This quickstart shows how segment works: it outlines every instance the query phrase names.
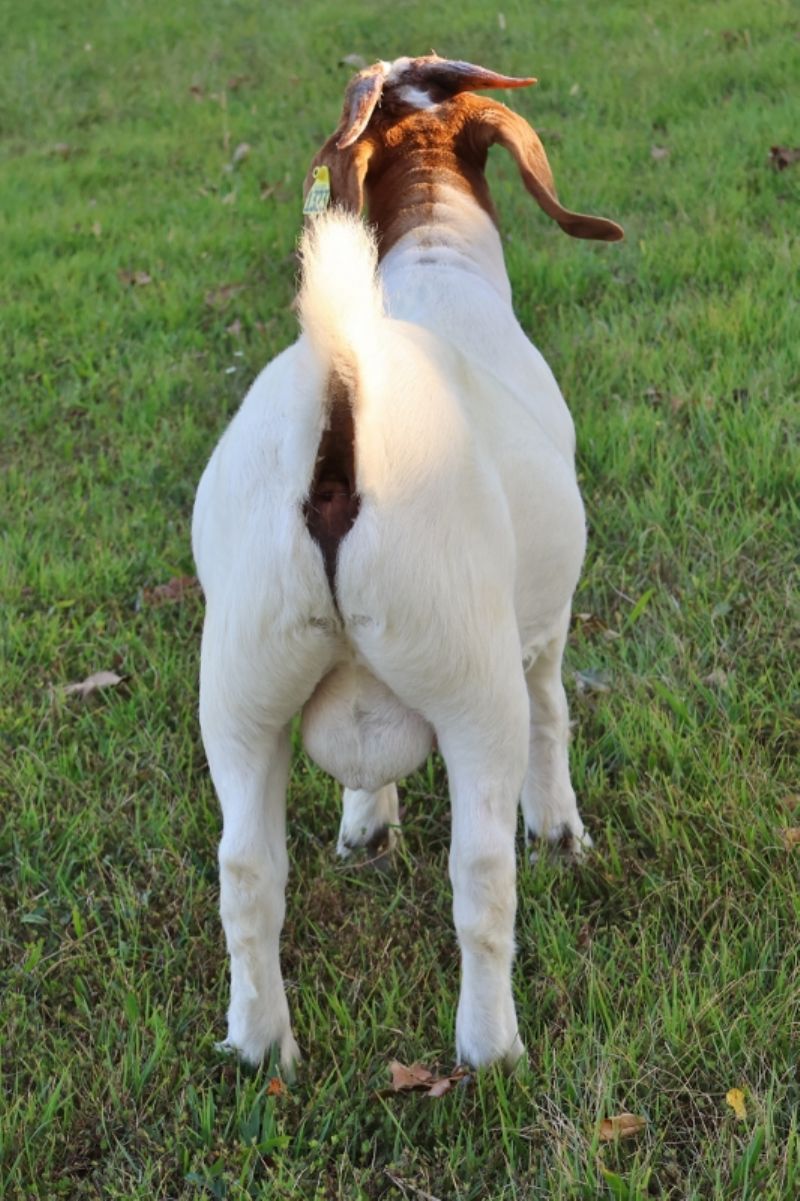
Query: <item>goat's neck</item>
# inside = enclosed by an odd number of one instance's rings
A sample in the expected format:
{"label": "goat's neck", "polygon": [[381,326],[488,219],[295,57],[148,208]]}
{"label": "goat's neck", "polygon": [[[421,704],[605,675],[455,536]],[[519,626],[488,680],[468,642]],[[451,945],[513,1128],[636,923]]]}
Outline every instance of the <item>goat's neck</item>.
{"label": "goat's neck", "polygon": [[483,285],[490,285],[503,300],[510,301],[510,289],[492,205],[482,172],[470,178],[459,171],[456,163],[437,163],[433,168],[420,157],[404,165],[403,173],[387,172],[370,193],[370,218],[376,226],[384,279],[391,291],[391,281],[399,272],[405,276],[409,270],[448,275],[453,271],[479,278]]}

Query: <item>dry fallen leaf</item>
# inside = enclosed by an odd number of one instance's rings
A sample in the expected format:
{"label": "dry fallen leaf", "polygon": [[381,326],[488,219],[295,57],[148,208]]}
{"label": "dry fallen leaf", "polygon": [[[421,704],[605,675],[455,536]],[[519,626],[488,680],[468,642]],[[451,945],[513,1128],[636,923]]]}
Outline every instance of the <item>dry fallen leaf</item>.
{"label": "dry fallen leaf", "polygon": [[242,324],[240,318],[236,317],[226,328],[226,333],[234,337],[239,337],[242,332]]}
{"label": "dry fallen leaf", "polygon": [[645,1118],[628,1113],[623,1113],[601,1120],[598,1130],[600,1138],[605,1141],[611,1141],[615,1139],[631,1137],[636,1135],[646,1128],[647,1122]]}
{"label": "dry fallen leaf", "polygon": [[391,1086],[394,1091],[401,1091],[424,1087],[428,1087],[434,1078],[433,1073],[423,1065],[419,1063],[415,1063],[408,1067],[395,1060],[390,1063],[390,1070],[392,1078]]}
{"label": "dry fallen leaf", "polygon": [[200,587],[199,580],[194,576],[175,577],[164,583],[156,586],[151,589],[144,589],[142,593],[142,601],[156,607],[164,604],[177,602],[187,595],[196,595],[200,593]]}
{"label": "dry fallen leaf", "polygon": [[235,166],[245,160],[249,155],[251,151],[251,147],[249,143],[245,142],[241,142],[236,147],[232,156],[232,165]]}
{"label": "dry fallen leaf", "polygon": [[770,148],[769,159],[770,164],[775,170],[782,171],[794,163],[800,161],[800,147],[792,148],[777,145]]}
{"label": "dry fallen leaf", "polygon": [[146,271],[140,270],[132,272],[120,268],[117,273],[120,282],[127,286],[144,286],[148,285],[152,282],[152,278]]}
{"label": "dry fallen leaf", "polygon": [[200,102],[203,98],[204,93],[202,87],[197,84],[192,84],[189,88],[190,93],[196,102]]}
{"label": "dry fallen leaf", "polygon": [[284,1082],[278,1077],[272,1077],[269,1081],[266,1090],[266,1096],[282,1096],[286,1095],[288,1091]]}
{"label": "dry fallen leaf", "polygon": [[588,612],[578,612],[573,615],[574,624],[587,636],[597,633],[605,633],[607,629],[606,623],[594,613]]}
{"label": "dry fallen leaf", "polygon": [[91,231],[95,238],[99,239],[102,235],[102,226],[99,221],[95,221],[91,227]]}
{"label": "dry fallen leaf", "polygon": [[468,1071],[463,1068],[456,1068],[450,1075],[438,1076],[422,1064],[415,1063],[408,1067],[395,1060],[390,1065],[390,1071],[392,1076],[390,1092],[424,1091],[426,1095],[434,1098],[443,1096],[452,1089],[455,1084],[470,1077]]}
{"label": "dry fallen leaf", "polygon": [[781,829],[780,833],[785,849],[790,850],[800,845],[800,827],[786,827]]}
{"label": "dry fallen leaf", "polygon": [[221,285],[206,292],[204,298],[207,306],[213,308],[224,308],[232,298],[244,290],[245,285],[234,283]]}
{"label": "dry fallen leaf", "polygon": [[744,1098],[744,1094],[742,1090],[737,1088],[731,1088],[726,1094],[725,1101],[733,1110],[738,1120],[745,1120],[747,1116],[747,1112]]}
{"label": "dry fallen leaf", "polygon": [[651,157],[657,161],[663,160],[669,157],[670,151],[668,148],[656,145],[652,145],[651,148]]}
{"label": "dry fallen leaf", "polygon": [[124,678],[111,671],[99,671],[91,675],[81,682],[66,685],[63,690],[66,695],[79,693],[84,699],[97,690],[118,685]]}

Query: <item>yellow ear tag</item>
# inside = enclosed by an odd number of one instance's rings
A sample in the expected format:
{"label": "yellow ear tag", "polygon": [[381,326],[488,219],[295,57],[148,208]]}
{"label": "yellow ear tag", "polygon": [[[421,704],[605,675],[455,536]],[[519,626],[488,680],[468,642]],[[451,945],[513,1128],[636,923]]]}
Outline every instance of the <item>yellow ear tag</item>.
{"label": "yellow ear tag", "polygon": [[306,196],[303,208],[304,215],[312,215],[324,212],[330,204],[331,195],[329,167],[323,165],[313,168],[313,177],[314,181]]}

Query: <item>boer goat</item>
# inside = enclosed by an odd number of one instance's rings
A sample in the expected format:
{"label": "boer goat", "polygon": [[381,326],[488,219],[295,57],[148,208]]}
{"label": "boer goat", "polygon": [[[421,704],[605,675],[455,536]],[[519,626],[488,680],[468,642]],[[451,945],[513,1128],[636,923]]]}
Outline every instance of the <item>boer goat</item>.
{"label": "boer goat", "polygon": [[225,823],[219,850],[222,919],[232,966],[227,1045],[256,1063],[274,1046],[288,1071],[298,1056],[278,958],[287,870],[285,801],[290,754],[289,722],[302,709],[302,735],[309,755],[344,786],[339,853],[372,841],[399,824],[396,780],[413,772],[430,753],[434,734],[447,767],[452,813],[450,872],[462,970],[456,1025],[457,1057],[473,1065],[514,1064],[523,1053],[511,988],[515,909],[515,826],[520,797],[528,835],[580,851],[588,843],[567,770],[568,713],[559,669],[585,544],[584,514],[575,475],[573,422],[552,374],[515,319],[495,213],[484,175],[488,149],[501,144],[515,158],[525,186],[547,215],[572,236],[614,241],[623,233],[612,221],[571,212],[559,203],[543,145],[527,121],[500,103],[471,94],[477,89],[521,87],[536,82],[433,56],[376,63],[349,82],[339,126],[317,154],[304,186],[329,181],[331,208],[310,220],[302,242],[301,337],[262,371],[218,445],[201,479],[194,514],[193,545],[207,606],[202,645],[200,712],[203,740]]}

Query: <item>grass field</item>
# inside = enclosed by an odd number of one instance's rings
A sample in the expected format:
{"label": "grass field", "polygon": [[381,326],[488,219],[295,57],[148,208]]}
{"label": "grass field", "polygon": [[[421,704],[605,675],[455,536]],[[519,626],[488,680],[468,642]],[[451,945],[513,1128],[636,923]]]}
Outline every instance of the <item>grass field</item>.
{"label": "grass field", "polygon": [[[0,837],[2,1020],[0,1190],[6,1198],[406,1198],[763,1199],[800,1197],[798,1037],[800,1033],[800,854],[782,830],[800,827],[797,751],[797,460],[792,451],[800,367],[797,224],[800,164],[778,173],[767,163],[771,144],[797,144],[798,8],[780,0],[503,3],[299,3],[32,0],[4,8],[0,214],[2,325],[2,833]],[[218,1054],[227,989],[215,859],[219,820],[195,721],[201,598],[191,589],[169,604],[152,589],[192,570],[188,530],[194,490],[206,458],[257,370],[290,339],[301,182],[312,153],[334,126],[348,70],[339,59],[426,53],[430,50],[541,78],[539,88],[506,98],[541,130],[565,204],[620,220],[628,237],[618,247],[565,239],[529,199],[499,150],[490,164],[519,316],[555,370],[575,417],[591,540],[565,670],[574,721],[573,778],[597,849],[579,869],[520,863],[516,997],[530,1064],[510,1080],[489,1071],[440,1099],[384,1094],[391,1059],[450,1069],[459,959],[449,914],[447,784],[439,761],[405,783],[403,845],[389,874],[336,862],[337,788],[297,752],[289,802],[292,863],[283,957],[304,1068],[286,1091]],[[625,1110],[647,1119],[637,1137],[603,1143],[598,1123]],[[62,688],[102,669],[125,679],[83,700]],[[725,1102],[730,1088],[744,1090],[746,1118]]]}

